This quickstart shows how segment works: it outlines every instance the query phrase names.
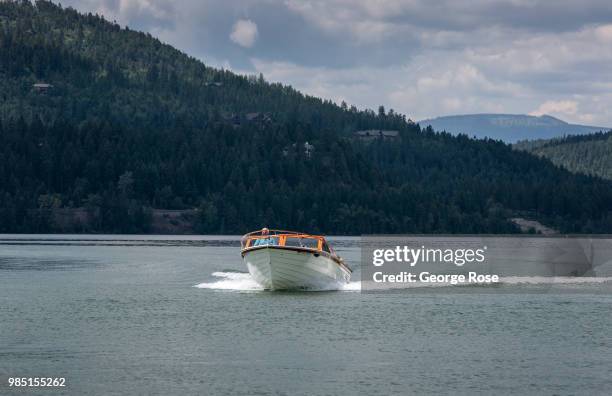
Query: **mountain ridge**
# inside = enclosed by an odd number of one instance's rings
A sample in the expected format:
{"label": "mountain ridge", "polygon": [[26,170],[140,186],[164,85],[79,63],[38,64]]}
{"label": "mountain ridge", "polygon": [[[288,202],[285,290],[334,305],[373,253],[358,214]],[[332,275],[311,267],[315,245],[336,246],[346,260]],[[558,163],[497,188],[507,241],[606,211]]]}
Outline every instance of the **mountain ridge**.
{"label": "mountain ridge", "polygon": [[470,114],[443,116],[419,121],[419,125],[426,126],[431,125],[434,130],[445,131],[454,134],[462,133],[479,138],[487,138],[498,139],[512,144],[520,140],[547,139],[566,135],[585,134],[608,130],[609,128],[594,126],[571,124],[550,115],[535,116],[520,114],[486,113]]}

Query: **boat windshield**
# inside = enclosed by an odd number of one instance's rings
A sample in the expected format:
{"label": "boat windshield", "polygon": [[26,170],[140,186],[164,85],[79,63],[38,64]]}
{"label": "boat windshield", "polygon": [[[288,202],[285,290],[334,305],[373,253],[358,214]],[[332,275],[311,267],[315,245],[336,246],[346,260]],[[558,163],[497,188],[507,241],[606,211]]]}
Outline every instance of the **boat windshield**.
{"label": "boat windshield", "polygon": [[279,238],[276,236],[268,236],[270,237],[266,237],[254,239],[251,240],[250,246],[269,246],[278,245],[279,243]]}
{"label": "boat windshield", "polygon": [[318,249],[318,245],[319,241],[315,238],[293,237],[289,236],[285,238],[285,246],[296,247],[303,247],[313,249]]}

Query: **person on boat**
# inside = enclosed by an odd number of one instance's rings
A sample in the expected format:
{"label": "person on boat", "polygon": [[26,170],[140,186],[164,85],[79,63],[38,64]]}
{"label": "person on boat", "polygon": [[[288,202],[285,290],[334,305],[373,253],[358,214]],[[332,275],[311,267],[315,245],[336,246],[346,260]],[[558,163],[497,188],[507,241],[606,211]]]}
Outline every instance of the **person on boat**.
{"label": "person on boat", "polygon": [[277,243],[277,238],[275,237],[270,237],[269,234],[269,229],[264,227],[261,231],[261,234],[264,238],[257,239],[254,244],[254,246],[259,246],[276,245]]}

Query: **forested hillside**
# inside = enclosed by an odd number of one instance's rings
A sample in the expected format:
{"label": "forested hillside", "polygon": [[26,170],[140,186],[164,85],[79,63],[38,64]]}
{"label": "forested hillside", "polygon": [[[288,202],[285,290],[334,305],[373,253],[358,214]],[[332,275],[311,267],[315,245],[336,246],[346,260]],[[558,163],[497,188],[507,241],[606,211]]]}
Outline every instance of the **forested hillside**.
{"label": "forested hillside", "polygon": [[[81,15],[48,2],[0,2],[0,232],[149,232],[153,209],[190,209],[198,233],[240,233],[264,226],[348,234],[368,233],[435,232],[465,233],[517,231],[508,218],[519,215],[532,218],[566,232],[610,232],[612,228],[612,183],[592,177],[572,174],[528,153],[516,151],[504,143],[424,130],[391,110],[364,111],[301,94],[290,87],[207,67],[203,63],[159,42],[148,34],[131,31],[92,15]],[[358,130],[398,131],[386,135],[354,134]]]}
{"label": "forested hillside", "polygon": [[518,149],[527,151],[550,160],[554,163],[567,169],[574,172],[598,176],[612,181],[612,131],[605,133],[597,133],[589,135],[579,136],[570,136],[563,138],[547,140],[521,141],[514,146]]}

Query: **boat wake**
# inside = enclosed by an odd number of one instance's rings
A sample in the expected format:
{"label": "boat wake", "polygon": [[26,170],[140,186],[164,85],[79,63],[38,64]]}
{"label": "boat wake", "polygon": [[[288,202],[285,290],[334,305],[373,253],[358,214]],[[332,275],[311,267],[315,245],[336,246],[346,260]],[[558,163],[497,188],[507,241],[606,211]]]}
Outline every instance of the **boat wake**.
{"label": "boat wake", "polygon": [[[256,283],[249,273],[224,271],[211,273],[215,280],[195,285],[194,287],[204,289],[249,292],[255,292],[264,290],[260,285]],[[501,277],[498,285],[556,285],[591,284],[612,283],[612,277],[546,277],[542,276],[522,277],[516,277]],[[443,283],[427,284],[418,282],[413,284],[405,284],[401,286],[397,285],[391,288],[436,287],[473,286],[468,284],[464,285],[452,285]],[[310,291],[361,291],[361,281],[354,281],[342,286],[337,289],[325,289],[307,290]]]}
{"label": "boat wake", "polygon": [[500,277],[500,283],[512,285],[513,284],[532,284],[536,285],[541,284],[578,284],[601,283],[605,283],[612,282],[612,277],[551,277],[537,276],[523,277],[514,276],[510,277]]}
{"label": "boat wake", "polygon": [[[238,291],[249,292],[263,291],[264,289],[258,284],[254,280],[249,273],[220,271],[212,273],[212,276],[216,278],[216,279],[210,282],[201,283],[194,286],[195,288],[217,290]],[[330,291],[334,290],[341,291],[361,291],[361,282],[351,282],[338,289],[327,289],[307,290],[310,291]]]}
{"label": "boat wake", "polygon": [[363,289],[367,291],[378,291],[404,289],[428,288],[479,288],[477,289],[495,287],[548,286],[558,288],[577,286],[602,285],[600,284],[612,285],[612,277],[562,277],[530,276],[509,276],[505,277],[500,277],[498,282],[492,283],[460,283],[442,282],[428,283],[424,282],[402,283],[383,283],[364,282]]}
{"label": "boat wake", "polygon": [[217,279],[211,282],[200,283],[194,287],[205,289],[220,290],[249,291],[261,291],[264,289],[253,280],[249,273],[235,272],[215,272],[211,275]]}

